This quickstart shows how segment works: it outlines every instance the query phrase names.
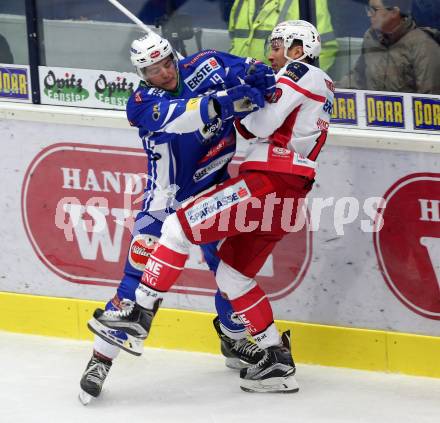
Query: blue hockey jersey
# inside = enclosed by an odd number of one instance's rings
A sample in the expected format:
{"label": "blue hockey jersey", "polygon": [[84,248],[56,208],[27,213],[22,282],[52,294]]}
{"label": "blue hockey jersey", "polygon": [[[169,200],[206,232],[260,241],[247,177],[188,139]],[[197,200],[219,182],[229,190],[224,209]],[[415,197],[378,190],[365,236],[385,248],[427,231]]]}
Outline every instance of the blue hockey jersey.
{"label": "blue hockey jersey", "polygon": [[222,122],[220,118],[208,119],[208,98],[203,96],[241,84],[254,59],[246,59],[213,50],[206,50],[178,61],[179,83],[177,92],[171,92],[149,86],[142,81],[127,103],[127,116],[131,125],[138,127],[148,159],[148,181],[146,189],[145,209],[151,211],[169,208],[190,197],[227,178],[227,165],[235,152],[235,135],[232,119]]}

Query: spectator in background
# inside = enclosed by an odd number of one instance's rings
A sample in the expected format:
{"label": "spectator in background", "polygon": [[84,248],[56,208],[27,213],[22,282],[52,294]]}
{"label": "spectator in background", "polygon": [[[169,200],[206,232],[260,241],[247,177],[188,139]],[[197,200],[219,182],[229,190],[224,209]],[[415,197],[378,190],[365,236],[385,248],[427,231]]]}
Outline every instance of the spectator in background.
{"label": "spectator in background", "polygon": [[[229,22],[229,20],[231,9],[234,3],[234,0],[219,0],[219,3],[221,14],[222,19],[226,22]],[[208,1],[212,1],[214,0],[210,0]]]}
{"label": "spectator in background", "polygon": [[440,4],[439,0],[414,0],[413,2],[412,15],[418,27],[430,27],[440,29]]}
{"label": "spectator in background", "polygon": [[365,6],[368,5],[368,0],[338,0],[336,1],[329,1],[328,6],[330,13],[335,34],[337,38],[344,37],[353,37],[362,38],[369,23],[368,17],[365,13]]}
{"label": "spectator in background", "polygon": [[5,37],[0,34],[0,63],[9,64],[13,64],[14,62],[13,56],[10,49],[9,45]]}
{"label": "spectator in background", "polygon": [[412,0],[370,0],[367,9],[367,13],[370,18],[371,26],[364,36],[361,54],[356,63],[352,72],[341,80],[337,85],[339,87],[385,91],[414,92],[421,93],[440,94],[440,46],[434,38],[435,30],[423,30],[417,27],[410,14]]}
{"label": "spectator in background", "polygon": [[[299,4],[300,0],[235,0],[231,10],[229,21],[229,30],[232,42],[230,53],[240,56],[246,56],[253,57],[262,61],[266,61],[265,47],[265,43],[273,28],[279,23],[283,21],[300,19],[299,8]],[[325,70],[328,70],[334,62],[336,54],[338,50],[338,45],[333,30],[330,14],[328,9],[327,0],[316,0],[316,10],[317,28],[321,36],[322,47],[323,49],[320,58],[320,67]]]}
{"label": "spectator in background", "polygon": [[146,24],[153,25],[161,24],[165,20],[175,13],[187,0],[147,0],[144,4],[138,13],[138,17]]}

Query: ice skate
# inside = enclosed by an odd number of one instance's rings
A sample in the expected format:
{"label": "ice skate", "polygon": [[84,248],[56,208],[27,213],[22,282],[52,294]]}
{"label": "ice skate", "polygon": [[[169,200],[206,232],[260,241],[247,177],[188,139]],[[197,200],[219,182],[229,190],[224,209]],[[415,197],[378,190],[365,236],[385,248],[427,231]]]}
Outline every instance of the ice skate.
{"label": "ice skate", "polygon": [[125,351],[133,355],[139,356],[143,354],[144,344],[143,339],[140,339],[128,334],[122,330],[116,330],[109,328],[93,317],[88,323],[88,328],[95,334],[109,343],[116,346]]}
{"label": "ice skate", "polygon": [[229,337],[222,332],[220,326],[220,321],[218,315],[213,321],[214,326],[221,342],[221,352],[226,359],[224,364],[231,369],[242,369],[258,363],[263,358],[265,354],[264,350],[260,349],[257,345],[246,338],[235,340]]}
{"label": "ice skate", "polygon": [[295,374],[296,368],[291,354],[290,341],[290,331],[282,333],[282,345],[273,346],[266,349],[264,356],[258,363],[250,367],[241,370],[240,375],[240,386],[243,391],[250,392],[275,393],[294,393],[299,391],[299,386],[295,378]]}
{"label": "ice skate", "polygon": [[88,363],[80,381],[81,390],[79,394],[79,401],[84,405],[88,405],[93,398],[97,398],[100,394],[105,380],[112,364],[111,360],[105,360],[94,355],[93,356]]}
{"label": "ice skate", "polygon": [[[88,323],[89,329],[97,335],[109,342],[134,355],[141,355],[143,347],[143,342],[148,336],[154,316],[160,304],[161,300],[157,300],[152,310],[143,308],[133,301],[125,299],[121,301],[121,310],[108,310],[96,309],[92,318]],[[125,341],[121,336],[124,334],[128,337]]]}

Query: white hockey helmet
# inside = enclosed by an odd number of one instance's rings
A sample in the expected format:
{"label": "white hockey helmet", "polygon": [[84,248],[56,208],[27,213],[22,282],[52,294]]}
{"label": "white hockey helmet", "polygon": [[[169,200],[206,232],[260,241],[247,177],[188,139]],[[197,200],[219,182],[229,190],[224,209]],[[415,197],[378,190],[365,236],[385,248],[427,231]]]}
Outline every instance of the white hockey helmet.
{"label": "white hockey helmet", "polygon": [[284,57],[289,61],[293,61],[287,54],[288,49],[290,48],[294,40],[300,40],[303,44],[304,55],[296,60],[301,60],[307,57],[313,60],[317,59],[319,57],[321,50],[321,46],[320,35],[315,26],[308,22],[303,20],[290,20],[279,23],[272,31],[269,41],[272,43],[273,40],[280,39],[283,41],[284,49]]}
{"label": "white hockey helmet", "polygon": [[145,78],[141,70],[162,60],[172,54],[174,54],[174,50],[168,40],[164,39],[154,32],[150,32],[144,36],[132,42],[130,50],[130,56],[132,64],[134,65],[138,74],[141,78]]}

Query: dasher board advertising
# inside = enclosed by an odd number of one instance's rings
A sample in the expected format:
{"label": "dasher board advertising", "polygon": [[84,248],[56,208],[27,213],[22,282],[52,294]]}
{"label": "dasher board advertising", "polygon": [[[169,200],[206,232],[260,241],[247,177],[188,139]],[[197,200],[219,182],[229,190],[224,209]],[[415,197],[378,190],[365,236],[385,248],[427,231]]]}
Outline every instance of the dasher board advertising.
{"label": "dasher board advertising", "polygon": [[106,71],[39,66],[39,75],[41,95],[41,103],[46,104],[121,110],[125,110],[128,99],[137,87],[140,81],[139,77],[133,73],[120,73],[112,71]]}
{"label": "dasher board advertising", "polygon": [[10,64],[0,64],[0,101],[6,101],[23,102],[27,103],[31,102],[31,84],[29,70],[29,66]]}
{"label": "dasher board advertising", "polygon": [[[439,336],[440,304],[440,177],[437,153],[350,147],[330,144],[322,152],[315,184],[308,198],[306,213],[299,226],[293,225],[292,231],[277,245],[256,277],[271,302],[277,318],[284,320],[397,331]],[[105,301],[113,297],[127,260],[141,269],[155,240],[147,237],[131,237],[133,220],[141,204],[138,200],[144,186],[147,161],[136,130],[12,120],[3,121],[4,142],[0,146],[5,164],[0,170],[3,187],[0,228],[6,248],[0,259],[3,271],[0,283],[2,291],[40,295]],[[194,247],[186,264],[186,270],[167,297],[167,307],[187,310],[214,311],[215,282],[198,247]],[[234,172],[242,159],[235,156],[231,167]]]}

